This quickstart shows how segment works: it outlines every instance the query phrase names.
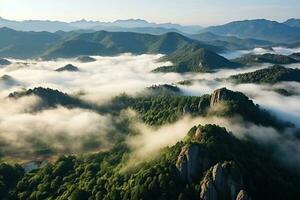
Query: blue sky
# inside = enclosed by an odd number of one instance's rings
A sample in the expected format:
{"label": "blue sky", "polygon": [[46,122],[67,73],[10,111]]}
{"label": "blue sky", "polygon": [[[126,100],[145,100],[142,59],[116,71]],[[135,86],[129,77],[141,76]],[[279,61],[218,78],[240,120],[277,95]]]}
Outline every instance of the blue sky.
{"label": "blue sky", "polygon": [[273,20],[282,21],[288,18],[300,18],[300,0],[210,0],[0,0],[0,16],[6,18],[18,20],[29,19],[43,19],[69,21],[78,20],[83,18],[92,20],[111,21],[118,19],[139,18],[154,22],[171,22],[185,24],[196,24],[203,25],[220,24],[235,20],[265,18]]}

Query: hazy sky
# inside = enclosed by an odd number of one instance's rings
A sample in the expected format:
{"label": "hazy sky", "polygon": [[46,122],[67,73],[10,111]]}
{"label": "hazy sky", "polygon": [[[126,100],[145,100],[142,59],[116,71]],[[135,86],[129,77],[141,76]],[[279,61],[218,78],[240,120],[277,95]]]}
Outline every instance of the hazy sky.
{"label": "hazy sky", "polygon": [[83,18],[92,20],[109,21],[113,21],[117,19],[140,18],[155,22],[171,22],[185,24],[197,24],[204,25],[224,23],[233,20],[246,19],[265,18],[275,20],[282,21],[288,18],[300,18],[300,0],[0,0],[0,16],[6,18],[18,20],[29,19],[43,19],[69,21],[77,20]]}

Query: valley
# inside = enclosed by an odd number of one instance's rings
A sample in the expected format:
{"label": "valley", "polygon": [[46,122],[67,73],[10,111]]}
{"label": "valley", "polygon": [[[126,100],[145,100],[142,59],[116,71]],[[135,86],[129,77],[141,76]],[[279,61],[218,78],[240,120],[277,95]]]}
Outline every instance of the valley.
{"label": "valley", "polygon": [[47,21],[17,21],[0,18],[0,23],[7,26],[0,29],[0,199],[7,200],[122,200],[156,199],[169,200],[204,200],[297,199],[300,195],[300,61],[299,28],[296,19],[280,22],[265,20],[253,20],[237,21],[217,26],[203,27],[164,23],[151,23],[144,20],[119,20],[112,22],[88,21],[84,20],[71,22]]}

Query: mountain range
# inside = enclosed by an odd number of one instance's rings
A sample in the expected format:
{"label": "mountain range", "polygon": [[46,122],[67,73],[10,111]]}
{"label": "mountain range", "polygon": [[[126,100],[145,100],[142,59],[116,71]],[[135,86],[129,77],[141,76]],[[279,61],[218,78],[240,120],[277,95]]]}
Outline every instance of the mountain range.
{"label": "mountain range", "polygon": [[22,31],[46,31],[50,32],[63,31],[71,31],[83,29],[89,29],[95,31],[103,30],[110,31],[125,31],[145,33],[159,34],[168,32],[173,31],[192,34],[196,32],[203,28],[200,26],[185,26],[177,24],[169,23],[162,23],[162,24],[147,22],[149,21],[139,19],[117,20],[113,22],[88,21],[84,19],[78,21],[70,22],[53,21],[45,20],[30,20],[18,21],[5,19],[0,17],[0,27],[6,27]]}
{"label": "mountain range", "polygon": [[[203,37],[203,35],[196,35],[200,33],[210,32],[222,36],[232,36],[237,37],[240,39],[252,39],[280,43],[290,43],[299,41],[300,23],[300,19],[289,19],[281,23],[276,21],[272,21],[264,19],[260,19],[237,21],[231,22],[223,25],[211,26],[206,28],[199,26],[182,25],[170,23],[154,23],[139,19],[117,20],[113,22],[89,21],[84,19],[77,21],[69,22],[42,20],[30,20],[18,21],[5,19],[0,17],[0,26],[22,31],[46,31],[50,32],[65,31],[67,32],[83,30],[93,32],[102,30],[112,32],[127,32],[146,33],[158,35],[170,32],[176,32],[188,36],[190,36],[195,39],[207,39],[207,36]],[[222,38],[221,41],[231,41],[235,38],[228,38],[226,39]],[[264,41],[250,41],[259,44]],[[221,39],[215,36],[214,40],[219,40]]]}
{"label": "mountain range", "polygon": [[51,58],[60,57],[75,57],[81,55],[114,55],[122,53],[132,53],[136,54],[153,53],[170,54],[183,48],[190,48],[195,45],[199,48],[205,48],[214,51],[219,52],[223,50],[222,48],[209,45],[188,38],[184,36],[174,32],[163,34],[158,36],[154,35],[125,32],[112,32],[100,31],[98,32],[81,34],[68,40],[66,40],[52,47],[45,52],[44,53],[43,57]]}
{"label": "mountain range", "polygon": [[238,37],[234,36],[232,36],[218,35],[211,32],[204,32],[196,34],[188,36],[191,38],[211,45],[225,47],[228,49],[233,50],[240,50],[251,49],[259,47],[268,47],[273,45],[275,43],[268,41],[249,38],[250,39],[242,39]]}
{"label": "mountain range", "polygon": [[217,26],[212,26],[202,30],[201,32],[211,32],[218,35],[233,36],[241,38],[250,38],[269,41],[278,43],[282,42],[283,43],[289,43],[296,42],[300,40],[300,28],[298,27],[287,25],[290,23],[280,23],[276,21],[272,21],[264,19],[259,19],[255,20],[248,20],[231,22],[223,25]]}
{"label": "mountain range", "polygon": [[285,24],[292,27],[300,27],[300,19],[290,18],[292,19],[289,19],[283,23]]}
{"label": "mountain range", "polygon": [[[211,124],[203,125],[196,125],[188,130],[183,140],[162,149],[156,157],[144,163],[140,163],[136,158],[133,162],[134,166],[128,166],[127,160],[133,151],[121,139],[113,148],[98,153],[66,156],[59,157],[55,162],[47,163],[39,168],[26,173],[20,165],[11,165],[4,163],[0,163],[0,178],[1,188],[0,193],[4,199],[62,199],[87,200],[91,198],[98,199],[171,199],[209,200],[220,199],[246,200],[252,199],[292,199],[299,194],[299,172],[295,170],[289,170],[281,165],[274,157],[274,145],[264,146],[252,140],[241,140],[235,137],[236,133],[230,132],[226,128]],[[152,126],[170,123],[185,115],[201,116],[212,115],[217,116],[221,113],[209,113],[210,110],[226,104],[228,111],[222,114],[229,119],[233,116],[239,115],[246,121],[261,125],[267,125],[278,130],[284,126],[275,127],[272,125],[280,123],[257,105],[248,97],[240,92],[232,91],[225,88],[220,88],[207,95],[200,96],[160,95],[135,97],[125,96],[116,98],[110,104],[123,102],[125,106],[136,110],[143,121]],[[80,105],[74,98],[56,90],[36,88],[20,93],[16,93],[10,98],[18,98],[24,95],[37,95],[45,102],[53,102],[53,106],[60,104],[73,106]],[[130,133],[122,132],[125,136]]]}

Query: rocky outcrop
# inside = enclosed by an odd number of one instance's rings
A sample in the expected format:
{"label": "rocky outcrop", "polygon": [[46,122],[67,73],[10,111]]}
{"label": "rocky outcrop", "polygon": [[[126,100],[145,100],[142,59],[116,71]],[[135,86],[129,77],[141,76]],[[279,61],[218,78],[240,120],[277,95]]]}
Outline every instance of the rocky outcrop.
{"label": "rocky outcrop", "polygon": [[250,200],[250,199],[246,191],[244,190],[240,190],[240,191],[237,196],[236,199],[237,200]]}
{"label": "rocky outcrop", "polygon": [[184,146],[181,151],[178,157],[176,164],[177,170],[178,168],[179,173],[183,180],[190,182],[194,180],[196,178],[204,171],[209,167],[209,163],[208,160],[204,154],[201,150],[198,145],[195,144],[190,146],[188,145]]}
{"label": "rocky outcrop", "polygon": [[182,110],[183,112],[183,114],[191,114],[192,112],[192,110],[189,105],[185,105]]}
{"label": "rocky outcrop", "polygon": [[210,103],[210,107],[214,107],[214,106],[222,101],[225,101],[230,99],[231,92],[232,94],[233,92],[229,90],[228,90],[225,88],[220,88],[222,89],[218,89],[213,92],[211,96]]}
{"label": "rocky outcrop", "polygon": [[239,198],[243,199],[248,198],[247,193],[243,190],[244,186],[242,177],[240,172],[234,162],[225,162],[221,163],[218,163],[209,169],[201,182],[200,187],[201,185],[200,198],[202,200],[224,200],[222,199],[235,200]]}
{"label": "rocky outcrop", "polygon": [[205,112],[210,105],[209,97],[207,98],[203,98],[199,101],[198,106],[198,110],[200,113]]}

